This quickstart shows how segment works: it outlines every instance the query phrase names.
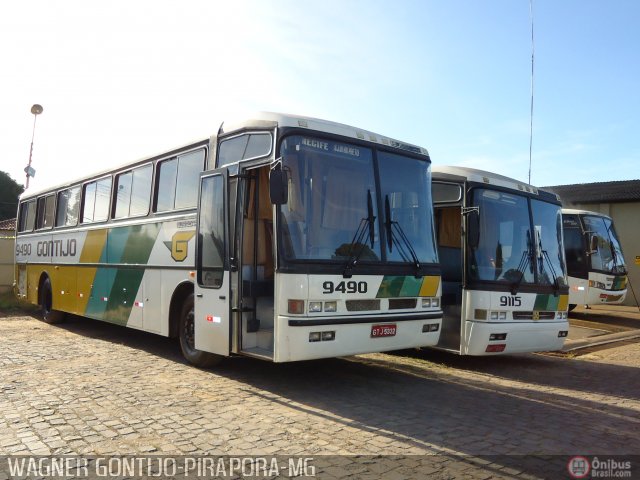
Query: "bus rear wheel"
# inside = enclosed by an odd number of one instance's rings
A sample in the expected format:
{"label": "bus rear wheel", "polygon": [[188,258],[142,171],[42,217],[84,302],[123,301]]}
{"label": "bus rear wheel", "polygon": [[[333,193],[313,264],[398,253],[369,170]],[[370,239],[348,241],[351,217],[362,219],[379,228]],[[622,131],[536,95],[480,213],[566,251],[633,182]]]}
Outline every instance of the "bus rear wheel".
{"label": "bus rear wheel", "polygon": [[212,353],[195,349],[195,326],[194,322],[195,318],[194,309],[194,295],[190,294],[185,301],[181,310],[179,328],[179,340],[182,353],[185,359],[194,366],[201,368],[206,368],[214,366],[220,363],[223,357]]}
{"label": "bus rear wheel", "polygon": [[42,284],[40,302],[42,318],[45,323],[54,324],[62,322],[65,318],[65,312],[54,310],[52,308],[52,290],[50,278],[46,278]]}

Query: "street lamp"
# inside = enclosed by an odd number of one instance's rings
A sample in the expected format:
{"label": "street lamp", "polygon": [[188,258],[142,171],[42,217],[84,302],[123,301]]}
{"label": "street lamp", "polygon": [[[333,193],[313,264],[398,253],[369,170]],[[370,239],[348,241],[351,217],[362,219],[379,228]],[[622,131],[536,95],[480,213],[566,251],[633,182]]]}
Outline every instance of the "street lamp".
{"label": "street lamp", "polygon": [[26,180],[25,191],[29,186],[29,178],[35,176],[35,169],[31,168],[32,159],[33,145],[35,133],[35,129],[37,116],[43,112],[43,107],[38,104],[34,104],[31,108],[31,112],[34,116],[34,120],[32,133],[32,137],[28,164],[24,170],[26,174]]}

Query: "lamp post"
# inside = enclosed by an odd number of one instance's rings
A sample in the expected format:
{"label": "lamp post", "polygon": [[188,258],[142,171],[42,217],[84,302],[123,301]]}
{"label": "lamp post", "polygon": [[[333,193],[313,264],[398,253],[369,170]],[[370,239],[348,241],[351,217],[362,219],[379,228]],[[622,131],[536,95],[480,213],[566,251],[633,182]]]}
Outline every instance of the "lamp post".
{"label": "lamp post", "polygon": [[25,191],[29,186],[29,178],[35,176],[35,169],[31,168],[33,147],[35,132],[36,122],[37,116],[43,112],[43,107],[38,104],[34,104],[31,108],[31,112],[34,116],[34,122],[33,124],[32,137],[28,165],[24,170],[26,174],[26,180]]}

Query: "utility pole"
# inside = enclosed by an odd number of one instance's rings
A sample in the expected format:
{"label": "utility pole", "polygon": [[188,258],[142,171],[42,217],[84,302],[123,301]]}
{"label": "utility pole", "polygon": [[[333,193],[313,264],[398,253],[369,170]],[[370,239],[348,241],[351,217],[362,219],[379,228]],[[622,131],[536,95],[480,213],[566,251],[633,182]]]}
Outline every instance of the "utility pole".
{"label": "utility pole", "polygon": [[43,107],[38,104],[34,104],[31,108],[31,112],[34,116],[34,120],[32,134],[29,158],[27,168],[26,166],[24,170],[26,174],[26,178],[25,191],[29,186],[29,178],[35,176],[35,170],[31,166],[35,131],[37,116],[43,112]]}

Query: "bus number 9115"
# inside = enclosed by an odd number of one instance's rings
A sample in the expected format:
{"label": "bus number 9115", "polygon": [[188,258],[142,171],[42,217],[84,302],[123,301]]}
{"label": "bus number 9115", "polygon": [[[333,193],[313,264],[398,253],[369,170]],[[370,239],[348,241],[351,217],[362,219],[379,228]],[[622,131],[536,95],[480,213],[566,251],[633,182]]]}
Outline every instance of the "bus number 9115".
{"label": "bus number 9115", "polygon": [[522,297],[516,296],[501,296],[500,299],[500,306],[504,306],[519,307],[522,305],[521,298]]}
{"label": "bus number 9115", "polygon": [[336,284],[331,281],[324,281],[323,284],[323,294],[331,294],[335,292],[351,294],[356,293],[362,294],[367,293],[368,287],[366,282],[362,281],[358,282],[354,281],[342,281]]}

